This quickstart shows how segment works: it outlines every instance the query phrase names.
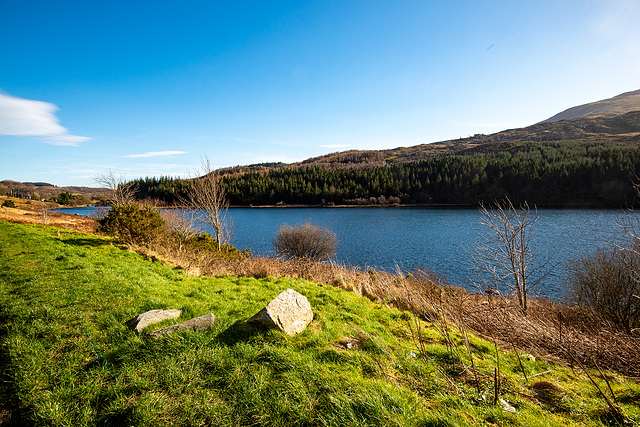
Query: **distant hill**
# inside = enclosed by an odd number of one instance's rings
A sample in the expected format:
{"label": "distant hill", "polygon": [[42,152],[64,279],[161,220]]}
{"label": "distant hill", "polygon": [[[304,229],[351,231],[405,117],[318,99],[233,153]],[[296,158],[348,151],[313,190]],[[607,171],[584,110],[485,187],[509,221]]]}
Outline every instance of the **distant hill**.
{"label": "distant hill", "polygon": [[88,202],[93,202],[105,199],[109,196],[109,190],[105,188],[97,188],[73,186],[67,187],[58,187],[49,183],[39,182],[21,182],[10,180],[0,181],[0,195],[4,194],[22,198],[31,198],[39,200],[45,200],[57,198],[61,193],[66,192],[76,195],[84,196]]}
{"label": "distant hill", "polygon": [[568,109],[544,121],[527,127],[507,130],[487,135],[479,134],[465,138],[384,150],[355,150],[333,153],[305,160],[289,166],[303,166],[316,165],[330,169],[349,168],[365,168],[420,160],[440,155],[463,154],[504,150],[527,141],[597,140],[612,141],[640,141],[640,89],[622,94],[612,98]]}
{"label": "distant hill", "polygon": [[487,152],[507,150],[525,142],[536,141],[600,140],[605,141],[640,141],[640,110],[613,117],[580,118],[550,122],[542,122],[528,127],[507,130],[488,135],[478,134],[471,137],[414,146],[375,151],[370,150],[339,152],[308,159],[290,166],[303,166],[318,165],[329,169],[350,168],[364,168],[416,161],[438,156],[456,154],[468,154],[476,152]]}
{"label": "distant hill", "polygon": [[554,122],[564,120],[569,120],[579,118],[603,118],[619,116],[634,111],[640,111],[640,90],[637,90],[624,93],[611,98],[578,106],[573,107],[559,113],[548,119],[543,122]]}

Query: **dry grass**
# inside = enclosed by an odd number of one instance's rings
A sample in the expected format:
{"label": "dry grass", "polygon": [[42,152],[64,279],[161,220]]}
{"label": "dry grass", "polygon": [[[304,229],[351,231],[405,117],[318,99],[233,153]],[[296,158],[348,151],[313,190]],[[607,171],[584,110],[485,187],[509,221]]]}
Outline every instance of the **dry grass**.
{"label": "dry grass", "polygon": [[0,207],[0,220],[17,223],[34,224],[43,224],[88,233],[96,232],[97,226],[95,219],[77,215],[72,215],[54,212],[48,212],[45,210],[55,208],[59,206],[51,206],[47,203],[13,198],[2,198],[0,201],[10,199],[16,203],[17,208]]}
{"label": "dry grass", "polygon": [[567,306],[543,299],[531,299],[527,316],[522,313],[515,299],[472,295],[463,305],[464,319],[468,327],[482,335],[547,359],[554,359],[573,366],[581,363],[587,366],[613,369],[629,377],[640,378],[640,338],[618,330],[601,318],[580,308]]}

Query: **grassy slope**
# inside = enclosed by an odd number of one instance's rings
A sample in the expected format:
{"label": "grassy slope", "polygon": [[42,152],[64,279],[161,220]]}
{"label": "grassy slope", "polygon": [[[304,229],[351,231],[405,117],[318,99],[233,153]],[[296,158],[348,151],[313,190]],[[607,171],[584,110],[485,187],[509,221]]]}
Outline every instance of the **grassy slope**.
{"label": "grassy slope", "polygon": [[[567,393],[546,406],[531,398],[515,355],[500,352],[504,398],[518,409],[514,415],[490,404],[493,388],[492,370],[497,366],[493,344],[471,337],[471,341],[484,399],[475,390],[472,374],[464,371],[433,328],[425,329],[426,351],[423,359],[411,340],[405,314],[347,292],[303,281],[266,278],[195,278],[112,245],[112,240],[48,227],[0,223],[0,358],[2,362],[4,405],[18,408],[21,417],[38,425],[397,425],[419,426],[476,425],[600,425],[600,411],[607,406],[591,385],[568,368],[559,367],[542,360],[523,361],[528,374],[552,371],[544,377],[563,387]],[[314,310],[314,320],[306,331],[292,338],[276,331],[262,332],[244,326],[242,322],[287,287],[306,295]],[[205,333],[182,333],[155,341],[147,340],[128,330],[124,323],[137,314],[153,308],[182,308],[183,320],[213,311],[217,318],[214,329]],[[639,417],[640,386],[612,374],[612,385],[627,415]],[[345,349],[345,338],[354,345],[352,349]]]}

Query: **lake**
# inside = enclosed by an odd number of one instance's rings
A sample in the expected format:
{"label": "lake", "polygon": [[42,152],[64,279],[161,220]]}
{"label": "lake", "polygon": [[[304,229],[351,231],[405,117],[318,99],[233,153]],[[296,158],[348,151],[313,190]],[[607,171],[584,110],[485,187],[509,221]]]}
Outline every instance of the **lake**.
{"label": "lake", "polygon": [[[239,248],[251,248],[254,254],[273,255],[272,239],[282,224],[297,225],[308,221],[331,229],[340,239],[337,254],[338,261],[366,268],[377,268],[393,270],[397,264],[404,270],[429,269],[447,278],[451,284],[468,287],[472,276],[468,255],[468,250],[481,233],[478,209],[389,207],[385,208],[232,208],[228,212],[234,223],[233,244]],[[582,255],[588,255],[600,247],[625,241],[626,235],[617,224],[618,219],[625,212],[616,210],[539,209],[539,219],[534,228],[532,243],[534,254],[537,260],[550,259],[550,263],[555,266],[538,288],[538,294],[554,298],[561,298],[564,291],[564,265],[570,260]],[[89,215],[93,208],[60,209],[61,212]]]}

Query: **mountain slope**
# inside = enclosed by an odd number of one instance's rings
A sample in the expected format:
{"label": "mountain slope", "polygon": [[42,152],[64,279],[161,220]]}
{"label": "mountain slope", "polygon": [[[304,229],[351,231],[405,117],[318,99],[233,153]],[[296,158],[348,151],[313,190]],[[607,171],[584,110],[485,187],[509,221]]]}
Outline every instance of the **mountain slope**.
{"label": "mountain slope", "polygon": [[640,141],[640,90],[623,93],[615,97],[571,108],[560,113],[544,121],[527,127],[506,130],[488,135],[480,134],[464,138],[383,150],[353,150],[332,153],[307,159],[293,164],[264,164],[244,166],[225,169],[224,173],[229,174],[242,173],[252,170],[260,170],[264,171],[285,166],[319,166],[330,170],[348,168],[367,168],[421,160],[428,158],[445,155],[497,151],[508,149],[523,142],[534,141],[600,140],[607,141]]}
{"label": "mountain slope", "polygon": [[577,118],[591,118],[612,117],[617,116],[634,111],[640,110],[640,90],[637,90],[624,93],[611,98],[573,107],[563,111],[542,122],[554,122],[564,120],[569,120]]}
{"label": "mountain slope", "polygon": [[528,127],[507,130],[487,135],[479,134],[471,137],[413,146],[376,151],[369,150],[340,152],[309,159],[294,165],[315,165],[333,169],[349,167],[373,167],[387,164],[404,163],[442,155],[459,154],[468,154],[474,152],[500,151],[528,141],[559,141],[582,140],[623,141],[640,141],[640,110],[613,117],[580,118],[550,122],[542,122]]}

